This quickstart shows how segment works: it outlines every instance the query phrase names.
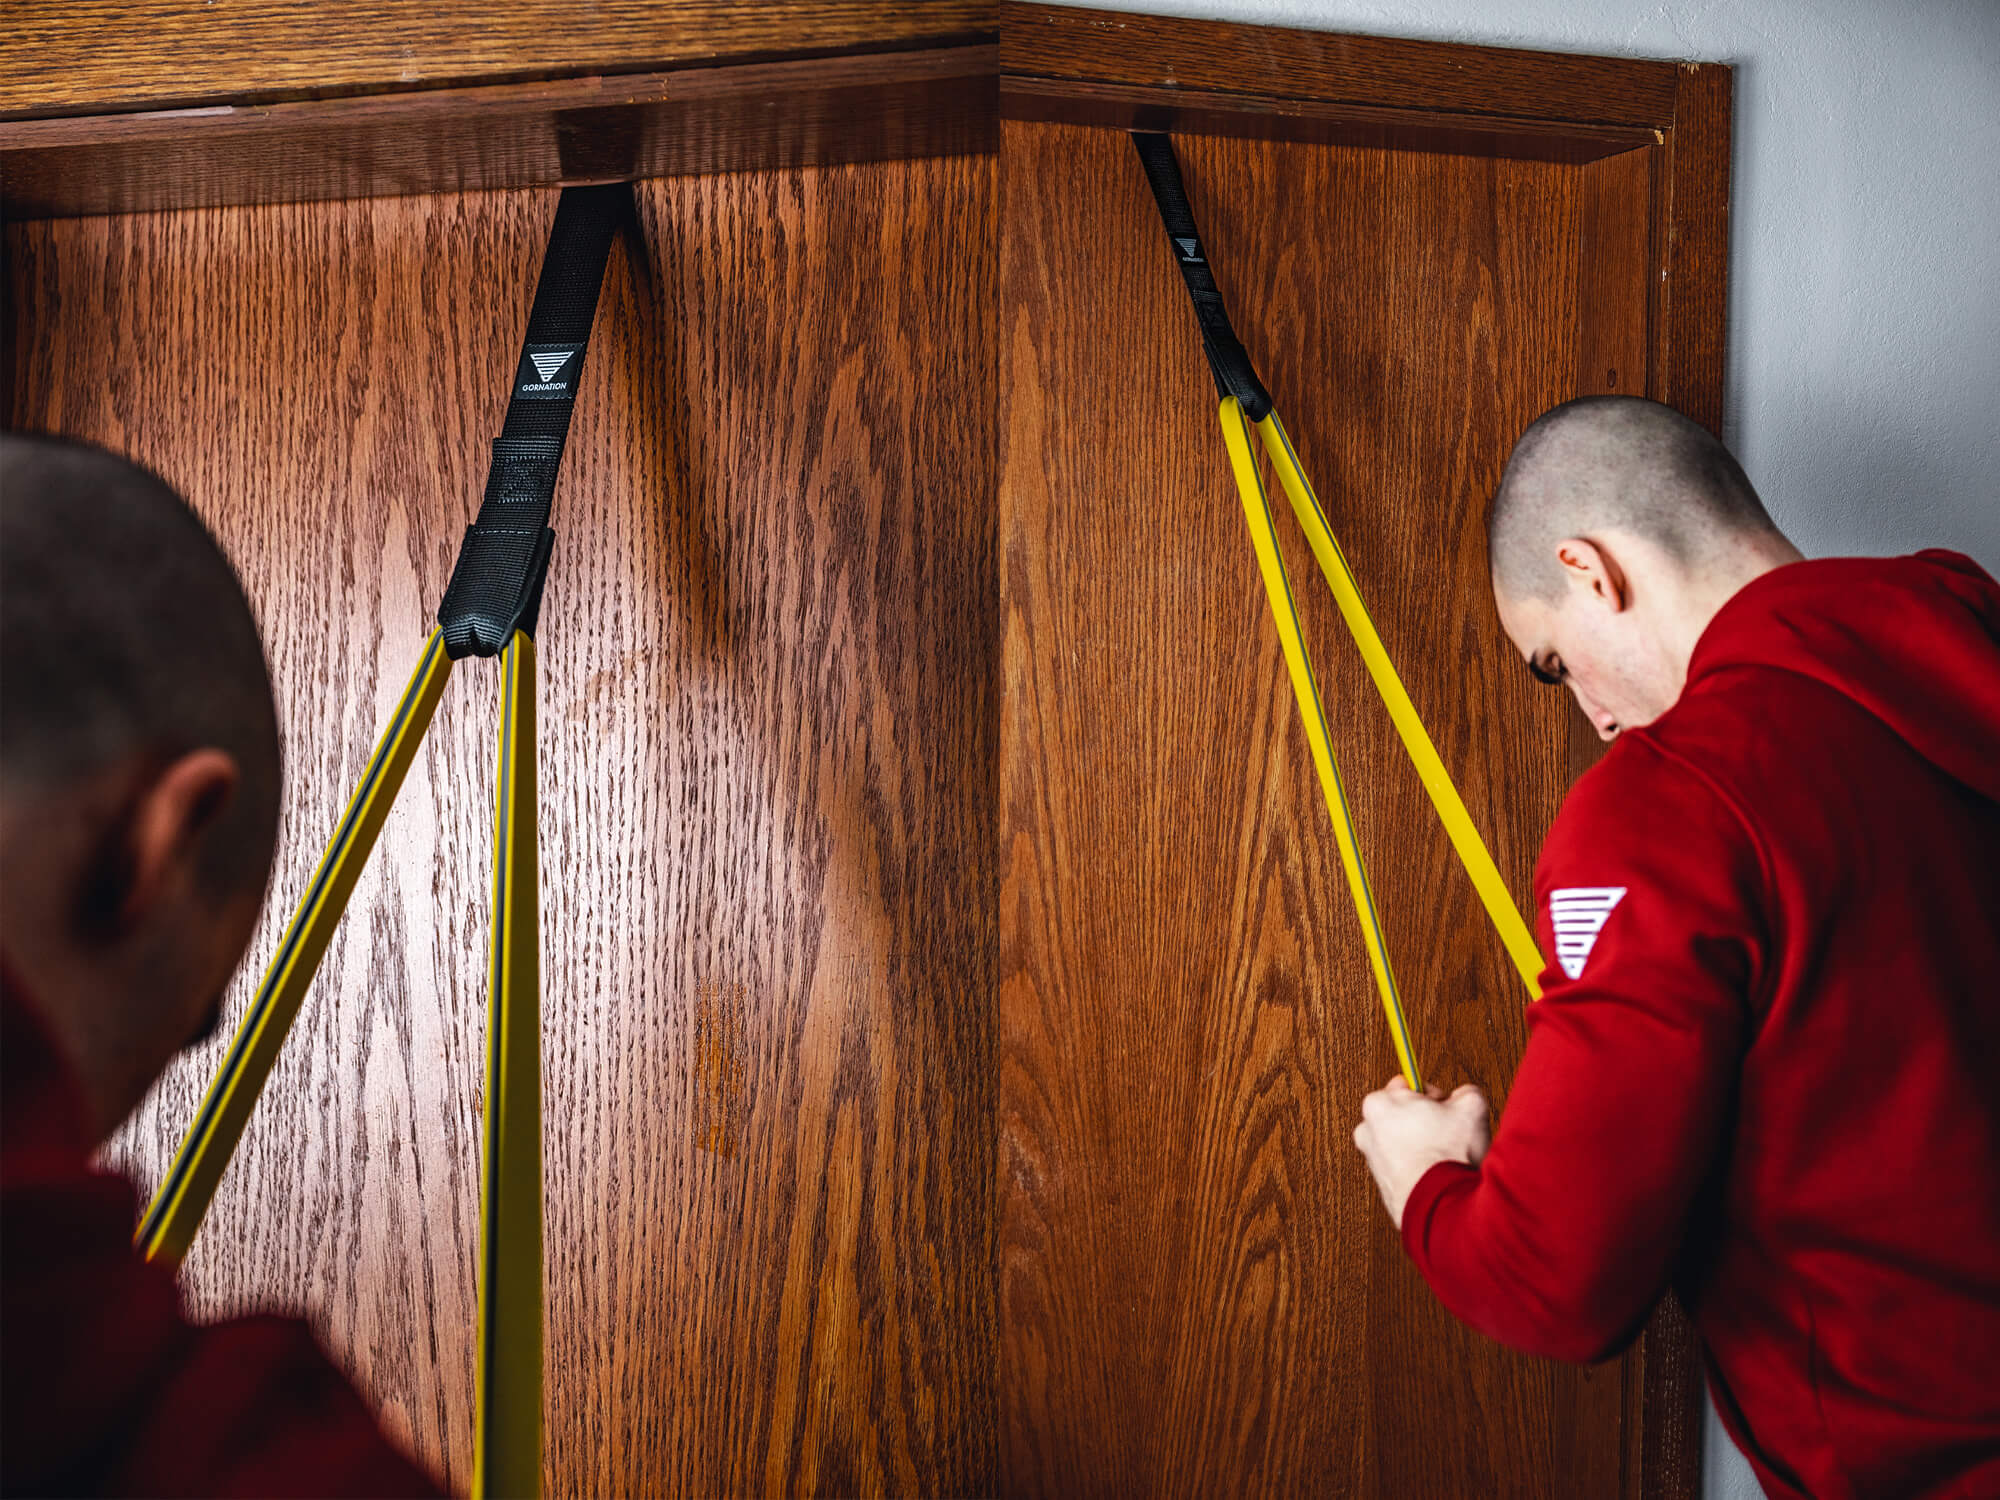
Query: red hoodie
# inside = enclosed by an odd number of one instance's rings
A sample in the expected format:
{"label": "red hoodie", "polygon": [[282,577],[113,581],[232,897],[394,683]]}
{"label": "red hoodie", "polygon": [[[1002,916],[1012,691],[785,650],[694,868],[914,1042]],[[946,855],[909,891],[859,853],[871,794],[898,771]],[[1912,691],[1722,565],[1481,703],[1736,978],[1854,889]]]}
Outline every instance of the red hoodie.
{"label": "red hoodie", "polygon": [[1546,997],[1528,1009],[1529,1044],[1483,1166],[1444,1164],[1429,1170],[1406,1203],[1403,1243],[1441,1300],[1470,1325],[1520,1350],[1574,1360],[1601,1360],[1626,1346],[1670,1281],[1699,1327],[1718,1411],[1770,1496],[2000,1496],[2000,587],[1967,557],[1933,550],[1908,559],[1800,561],[1752,581],[1720,610],[1695,648],[1681,699],[1653,725],[1625,733],[1568,796],[1541,856],[1535,887]]}
{"label": "red hoodie", "polygon": [[298,1320],[261,1315],[198,1328],[185,1320],[172,1274],[139,1258],[131,1244],[138,1199],[125,1178],[93,1169],[82,1096],[30,1003],[0,964],[0,1120],[0,1324],[6,1342],[0,1364],[0,1487],[8,1496],[55,1494],[433,1496],[433,1484],[382,1437],[364,1404]]}

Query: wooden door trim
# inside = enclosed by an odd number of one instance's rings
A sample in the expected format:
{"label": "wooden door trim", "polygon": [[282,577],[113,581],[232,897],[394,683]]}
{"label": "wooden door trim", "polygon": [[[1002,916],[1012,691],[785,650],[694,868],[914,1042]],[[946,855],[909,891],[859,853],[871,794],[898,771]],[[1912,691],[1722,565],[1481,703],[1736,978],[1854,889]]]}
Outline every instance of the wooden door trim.
{"label": "wooden door trim", "polygon": [[[1597,57],[1092,11],[1042,4],[1002,3],[1000,105],[1003,118],[1570,162],[1617,175],[1617,192],[1640,197],[1594,210],[1620,219],[1615,276],[1628,296],[1633,274],[1646,276],[1645,367],[1614,386],[1653,396],[1720,432],[1725,352],[1732,71],[1727,65]],[[1665,1299],[1625,1368],[1626,1437],[1623,1494],[1633,1500],[1692,1500],[1699,1494],[1703,1386],[1697,1342],[1678,1303]],[[1576,394],[1604,391],[1608,373],[1579,363]],[[1578,308],[1586,333],[1599,310],[1587,278]],[[1631,317],[1606,294],[1602,317]],[[1578,741],[1577,760],[1586,764],[1600,747]]]}
{"label": "wooden door trim", "polygon": [[1601,57],[1199,21],[1028,3],[1004,3],[1001,7],[1000,106],[1004,118],[1580,162],[1646,150],[1654,184],[1654,280],[1648,324],[1652,347],[1645,392],[1720,431],[1725,336],[1732,71],[1726,64]]}
{"label": "wooden door trim", "polygon": [[621,74],[266,103],[0,121],[0,216],[28,219],[213,206],[499,189],[873,160],[991,153],[996,143],[997,46],[988,41]]}
{"label": "wooden door trim", "polygon": [[1662,132],[1655,168],[1658,190],[1655,231],[1659,260],[1656,279],[1655,372],[1651,393],[1721,436],[1725,363],[1733,73],[1726,65],[1710,64],[1678,67],[1674,124]]}
{"label": "wooden door trim", "polygon": [[509,7],[455,4],[450,0],[320,0],[310,8],[231,0],[192,6],[185,0],[10,0],[9,26],[0,29],[0,120],[250,104],[659,71],[785,59],[827,58],[993,41],[998,28],[994,0],[674,0],[539,0]]}
{"label": "wooden door trim", "polygon": [[1001,70],[1010,88],[1018,82],[1119,84],[1158,91],[1163,102],[1184,101],[1228,108],[1237,97],[1306,107],[1342,104],[1472,120],[1530,121],[1569,126],[1579,131],[1665,130],[1675,123],[1683,64],[1162,17],[1012,1],[1001,6]]}

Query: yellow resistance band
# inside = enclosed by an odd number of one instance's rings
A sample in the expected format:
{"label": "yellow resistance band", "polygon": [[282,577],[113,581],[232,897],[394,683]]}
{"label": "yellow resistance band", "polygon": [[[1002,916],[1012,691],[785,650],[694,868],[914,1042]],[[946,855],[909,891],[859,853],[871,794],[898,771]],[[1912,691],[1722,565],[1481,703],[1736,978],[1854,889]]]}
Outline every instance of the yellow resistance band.
{"label": "yellow resistance band", "polygon": [[1225,440],[1294,691],[1335,831],[1343,867],[1357,912],[1403,1076],[1413,1090],[1422,1091],[1422,1081],[1340,775],[1284,563],[1279,552],[1265,488],[1249,442],[1249,423],[1235,397],[1222,401],[1221,418]]}
{"label": "yellow resistance band", "polygon": [[1394,667],[1276,411],[1255,425],[1370,675],[1426,791],[1531,999],[1540,999],[1539,975],[1544,964],[1533,934],[1516,905]]}
{"label": "yellow resistance band", "polygon": [[453,665],[439,632],[433,631],[410,682],[375,749],[192,1125],[143,1217],[135,1241],[145,1258],[177,1267],[190,1247],[333,934],[356,882],[424,736]]}
{"label": "yellow resistance band", "polygon": [[480,1312],[473,1496],[510,1497],[540,1493],[543,1335],[542,1302],[542,1183],[540,1131],[536,791],[535,653],[532,638],[517,629],[503,655],[504,688],[499,736],[485,1117],[485,1189],[482,1196]]}
{"label": "yellow resistance band", "polygon": [[[1540,998],[1541,957],[1532,934],[1512,899],[1390,659],[1276,411],[1254,425],[1392,721],[1492,923],[1533,1000]],[[1317,768],[1403,1075],[1413,1090],[1422,1085],[1380,923],[1331,746],[1324,713],[1276,537],[1265,488],[1248,438],[1251,424],[1235,396],[1222,398],[1219,415],[1233,472]]]}
{"label": "yellow resistance band", "polygon": [[[503,690],[496,803],[488,1058],[486,1081],[473,1497],[539,1494],[543,1366],[536,799],[535,668],[532,639],[517,629],[503,653]],[[452,666],[441,633],[434,631],[192,1125],[139,1227],[135,1241],[146,1258],[178,1266],[193,1240],[398,791],[422,741]]]}

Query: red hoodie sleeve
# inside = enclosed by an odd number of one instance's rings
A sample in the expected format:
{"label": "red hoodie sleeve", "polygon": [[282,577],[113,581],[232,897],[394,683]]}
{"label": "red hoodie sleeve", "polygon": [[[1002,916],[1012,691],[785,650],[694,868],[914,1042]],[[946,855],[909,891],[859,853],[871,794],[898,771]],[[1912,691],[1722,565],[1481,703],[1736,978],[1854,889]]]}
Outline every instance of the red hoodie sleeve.
{"label": "red hoodie sleeve", "polygon": [[76,1089],[20,989],[0,961],[0,1301],[0,1494],[108,1494],[248,1496],[432,1496],[435,1484],[381,1433],[365,1404],[300,1320],[261,1315],[198,1326],[186,1320],[173,1275],[140,1259],[130,1244],[138,1200],[124,1178],[93,1168]]}
{"label": "red hoodie sleeve", "polygon": [[260,1314],[201,1327],[185,1320],[172,1275],[139,1259],[128,1246],[134,1201],[128,1184],[110,1174],[79,1171],[8,1185],[5,1222],[6,1278],[6,1492],[245,1496],[433,1496],[440,1491],[378,1432],[373,1415],[300,1320]]}
{"label": "red hoodie sleeve", "polygon": [[1443,1163],[1423,1176],[1406,1204],[1402,1235],[1406,1249],[1443,1303],[1470,1326],[1525,1352],[1581,1361],[1610,1358],[1634,1338],[1662,1290],[1726,1122],[1746,1041],[1748,1001],[1765,952],[1763,863],[1748,824],[1713,785],[1639,734],[1621,744],[1571,792],[1545,847],[1536,880],[1538,933],[1545,953],[1557,956],[1543,975],[1544,997],[1528,1009],[1529,1042],[1488,1154],[1479,1168]]}

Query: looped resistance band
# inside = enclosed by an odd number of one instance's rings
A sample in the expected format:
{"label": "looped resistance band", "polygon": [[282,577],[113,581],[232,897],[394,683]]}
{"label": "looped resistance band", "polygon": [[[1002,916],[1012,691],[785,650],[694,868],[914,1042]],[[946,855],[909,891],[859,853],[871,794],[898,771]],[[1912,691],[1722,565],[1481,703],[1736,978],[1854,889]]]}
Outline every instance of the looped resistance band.
{"label": "looped resistance band", "polygon": [[1423,1085],[1371,887],[1362,857],[1288,577],[1278,546],[1266,490],[1249,440],[1253,424],[1418,776],[1531,998],[1539,998],[1542,961],[1532,933],[1511,896],[1396,672],[1292,444],[1228,319],[1200,239],[1170,140],[1164,134],[1135,132],[1132,137],[1188,289],[1218,392],[1224,439],[1287,665],[1403,1075],[1413,1090]]}
{"label": "looped resistance band", "polygon": [[553,541],[549,510],[610,242],[630,189],[619,185],[563,190],[481,510],[468,530],[430,638],[192,1124],[142,1220],[135,1239],[146,1258],[177,1266],[193,1240],[400,786],[421,744],[455,659],[502,654],[503,695],[498,755],[481,1211],[474,1496],[535,1496],[540,1490],[543,1339],[534,631]]}

